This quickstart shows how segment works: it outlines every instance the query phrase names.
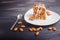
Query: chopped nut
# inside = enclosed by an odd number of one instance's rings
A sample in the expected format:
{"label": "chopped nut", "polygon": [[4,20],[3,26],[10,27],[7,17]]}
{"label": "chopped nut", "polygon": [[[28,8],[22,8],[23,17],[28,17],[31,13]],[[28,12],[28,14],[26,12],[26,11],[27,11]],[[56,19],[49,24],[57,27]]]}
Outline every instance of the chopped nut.
{"label": "chopped nut", "polygon": [[56,31],[56,27],[52,27],[52,30],[55,31]]}
{"label": "chopped nut", "polygon": [[24,31],[23,28],[19,28],[19,31],[22,32]]}
{"label": "chopped nut", "polygon": [[49,27],[48,30],[52,30],[52,27]]}
{"label": "chopped nut", "polygon": [[18,29],[18,27],[16,27],[12,30],[15,31],[19,30]]}
{"label": "chopped nut", "polygon": [[39,34],[38,30],[36,33],[35,31],[35,35],[38,36]]}
{"label": "chopped nut", "polygon": [[25,28],[25,25],[21,25],[21,28]]}
{"label": "chopped nut", "polygon": [[18,24],[22,24],[21,20],[20,22],[19,20]]}

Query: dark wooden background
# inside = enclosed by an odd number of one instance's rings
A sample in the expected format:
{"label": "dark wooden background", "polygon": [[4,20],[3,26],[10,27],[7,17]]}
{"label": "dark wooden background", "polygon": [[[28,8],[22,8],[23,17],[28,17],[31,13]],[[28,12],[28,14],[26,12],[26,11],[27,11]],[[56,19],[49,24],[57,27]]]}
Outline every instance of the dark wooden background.
{"label": "dark wooden background", "polygon": [[[35,1],[36,0],[0,0],[0,16],[16,16],[21,13],[24,14],[25,14],[28,9],[32,8],[32,5],[37,2],[39,1],[39,0]],[[52,7],[55,9],[56,9],[56,8],[53,7],[56,7],[58,6],[59,7],[60,5],[60,1],[59,0],[55,0],[55,2],[49,2],[48,0],[48,3],[46,1],[42,1],[40,0],[41,4],[42,3],[47,4],[51,7]],[[52,1],[53,1],[54,0],[52,0]],[[49,7],[49,9],[50,9],[50,8]],[[58,8],[57,9],[60,9]],[[51,8],[51,9],[52,9],[52,8]]]}

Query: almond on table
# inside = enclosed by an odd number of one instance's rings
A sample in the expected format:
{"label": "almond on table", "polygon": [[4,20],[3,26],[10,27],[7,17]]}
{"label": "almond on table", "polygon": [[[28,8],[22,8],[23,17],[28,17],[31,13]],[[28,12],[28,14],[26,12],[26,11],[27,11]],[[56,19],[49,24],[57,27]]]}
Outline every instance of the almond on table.
{"label": "almond on table", "polygon": [[33,32],[33,29],[31,28],[28,29],[30,30],[28,31]]}
{"label": "almond on table", "polygon": [[18,24],[22,24],[22,21],[19,21]]}
{"label": "almond on table", "polygon": [[42,27],[38,27],[37,30],[38,31],[43,30],[43,28]]}
{"label": "almond on table", "polygon": [[24,25],[19,26],[22,28],[23,28],[27,27]]}
{"label": "almond on table", "polygon": [[56,31],[56,27],[52,27],[52,30],[55,31]]}
{"label": "almond on table", "polygon": [[34,31],[37,31],[36,28],[32,27],[33,32]]}
{"label": "almond on table", "polygon": [[22,32],[25,30],[23,28],[19,28],[19,31]]}
{"label": "almond on table", "polygon": [[32,27],[28,29],[32,32],[33,32],[37,31],[36,28]]}
{"label": "almond on table", "polygon": [[18,29],[18,27],[16,27],[12,30],[15,31],[19,30]]}
{"label": "almond on table", "polygon": [[48,27],[48,30],[52,30],[52,27]]}
{"label": "almond on table", "polygon": [[38,36],[39,34],[38,30],[36,33],[35,31],[35,36]]}

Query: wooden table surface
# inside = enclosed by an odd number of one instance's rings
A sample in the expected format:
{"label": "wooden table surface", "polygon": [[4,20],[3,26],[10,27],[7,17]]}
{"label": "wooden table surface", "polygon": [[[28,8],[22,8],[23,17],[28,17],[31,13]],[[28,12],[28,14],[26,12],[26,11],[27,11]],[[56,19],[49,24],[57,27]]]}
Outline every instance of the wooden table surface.
{"label": "wooden table surface", "polygon": [[[21,33],[20,32],[13,32],[13,31],[10,31],[10,29],[14,22],[15,22],[16,19],[16,16],[19,14],[20,14],[20,13],[24,15],[26,13],[26,11],[28,11],[30,8],[32,8],[32,7],[34,3],[37,3],[37,1],[34,1],[34,0],[0,0],[0,39],[6,39],[7,40],[7,39],[11,39],[12,40],[12,39],[19,40],[20,39],[20,40],[35,40],[35,37],[33,32],[25,31]],[[40,32],[40,35],[37,38],[36,40],[60,40],[60,21],[58,23],[54,24],[54,26],[58,29],[54,33],[53,31],[49,31],[47,30],[47,27],[44,27],[44,30],[43,30]],[[47,2],[42,2],[42,1],[39,2],[46,4],[49,6],[49,8],[46,8],[57,13],[60,15],[60,0],[57,0],[55,2],[49,2],[47,3]],[[30,24],[28,24],[24,20],[22,20],[24,24],[25,23],[25,25],[27,25],[27,27],[30,27]],[[33,3],[33,2],[35,2]],[[53,25],[52,26],[53,26]]]}

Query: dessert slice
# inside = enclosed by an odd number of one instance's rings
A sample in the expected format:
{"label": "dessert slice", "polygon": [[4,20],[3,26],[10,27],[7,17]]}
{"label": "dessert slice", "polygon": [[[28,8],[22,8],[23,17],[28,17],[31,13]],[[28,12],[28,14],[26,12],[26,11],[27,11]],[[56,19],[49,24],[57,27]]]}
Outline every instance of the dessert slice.
{"label": "dessert slice", "polygon": [[33,7],[33,13],[31,17],[30,16],[29,20],[46,20],[46,13],[49,17],[50,16],[50,12],[45,10],[47,9],[46,8],[44,4],[38,3],[39,4],[35,4]]}

